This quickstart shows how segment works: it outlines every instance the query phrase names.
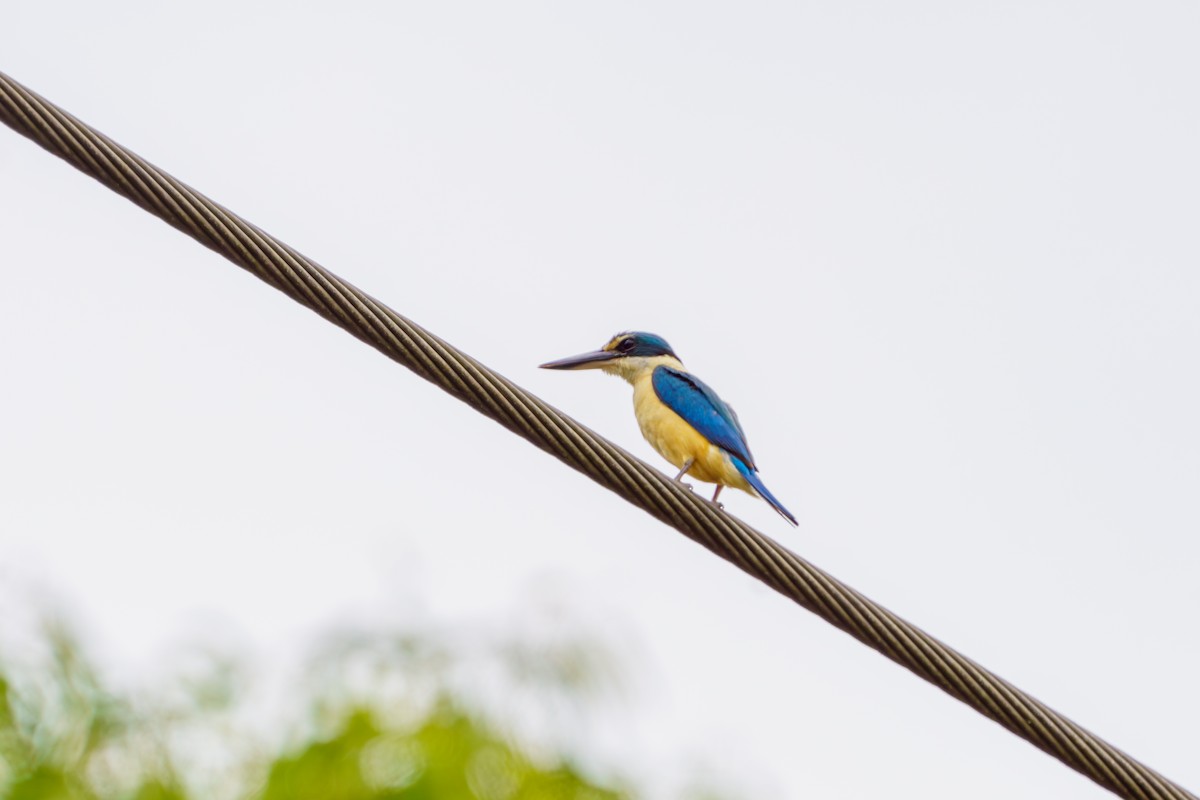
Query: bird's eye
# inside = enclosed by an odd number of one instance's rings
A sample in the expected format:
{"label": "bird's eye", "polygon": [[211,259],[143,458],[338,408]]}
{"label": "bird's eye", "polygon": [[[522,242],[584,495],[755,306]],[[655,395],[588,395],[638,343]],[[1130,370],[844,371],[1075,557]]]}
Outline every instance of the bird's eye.
{"label": "bird's eye", "polygon": [[632,339],[624,339],[617,346],[618,350],[624,353],[630,352],[635,347],[635,341]]}

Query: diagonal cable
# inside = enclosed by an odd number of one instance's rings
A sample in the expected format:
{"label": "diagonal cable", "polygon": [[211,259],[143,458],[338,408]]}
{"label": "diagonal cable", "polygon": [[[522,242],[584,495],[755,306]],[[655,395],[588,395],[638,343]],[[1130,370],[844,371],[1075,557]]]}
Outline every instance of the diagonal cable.
{"label": "diagonal cable", "polygon": [[723,511],[674,484],[662,474],[224,208],[169,176],[0,72],[0,120],[8,126],[421,376],[786,596],[1121,797],[1139,800],[1198,800],[1192,794]]}

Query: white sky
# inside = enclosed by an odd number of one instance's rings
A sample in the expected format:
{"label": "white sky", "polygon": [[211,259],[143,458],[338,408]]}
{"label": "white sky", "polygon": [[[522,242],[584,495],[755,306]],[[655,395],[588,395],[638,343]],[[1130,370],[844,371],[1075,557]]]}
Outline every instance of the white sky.
{"label": "white sky", "polygon": [[[622,328],[656,331],[739,411],[767,484],[802,520],[797,532],[748,495],[728,496],[728,509],[1193,791],[1200,789],[1200,627],[1200,501],[1200,238],[1200,7],[1193,3],[432,3],[386,4],[45,2],[7,2],[0,32],[0,69],[656,465],[632,418],[628,387],[599,375],[539,372],[538,362],[592,348]],[[519,440],[14,134],[0,129],[0,416],[0,583],[44,586],[81,614],[92,640],[120,670],[147,671],[197,631],[219,631],[268,661],[292,658],[315,633],[339,622],[387,619],[416,602],[437,619],[487,618],[549,583],[568,604],[625,632],[632,671],[648,675],[635,735],[596,746],[649,775],[687,769],[693,758],[751,797],[1101,798],[1104,791]],[[30,595],[10,591],[3,614],[13,619]]]}

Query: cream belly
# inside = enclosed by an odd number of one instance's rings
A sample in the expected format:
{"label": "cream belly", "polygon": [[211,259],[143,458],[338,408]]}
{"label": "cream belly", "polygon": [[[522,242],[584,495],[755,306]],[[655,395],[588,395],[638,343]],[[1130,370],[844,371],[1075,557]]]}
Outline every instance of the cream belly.
{"label": "cream belly", "polygon": [[736,469],[725,452],[710,442],[659,399],[653,388],[650,371],[632,381],[634,388],[634,409],[643,437],[669,462],[679,469],[690,459],[694,461],[687,474],[700,481],[739,488],[751,494],[756,494],[741,474]]}

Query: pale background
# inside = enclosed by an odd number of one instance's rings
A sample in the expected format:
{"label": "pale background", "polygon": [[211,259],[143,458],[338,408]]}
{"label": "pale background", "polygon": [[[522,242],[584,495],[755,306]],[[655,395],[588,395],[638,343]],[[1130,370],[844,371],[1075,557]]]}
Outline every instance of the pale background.
{"label": "pale background", "polygon": [[[635,430],[627,386],[599,375],[539,372],[538,362],[592,348],[622,328],[656,331],[739,411],[766,482],[802,521],[793,531],[759,500],[729,494],[729,510],[1195,792],[1200,786],[1200,580],[1200,377],[1200,7],[1193,3],[369,3],[365,4],[8,1],[0,31],[0,69],[664,470]],[[77,613],[109,668],[133,683],[190,636],[228,637],[265,662],[287,662],[330,625],[390,618],[415,605],[443,621],[493,616],[546,592],[624,643],[642,689],[623,712],[634,732],[590,737],[595,769],[625,763],[664,795],[696,765],[747,797],[1095,798],[1107,795],[1091,783],[685,540],[9,131],[0,129],[0,572],[5,620],[17,620],[43,591]]]}

